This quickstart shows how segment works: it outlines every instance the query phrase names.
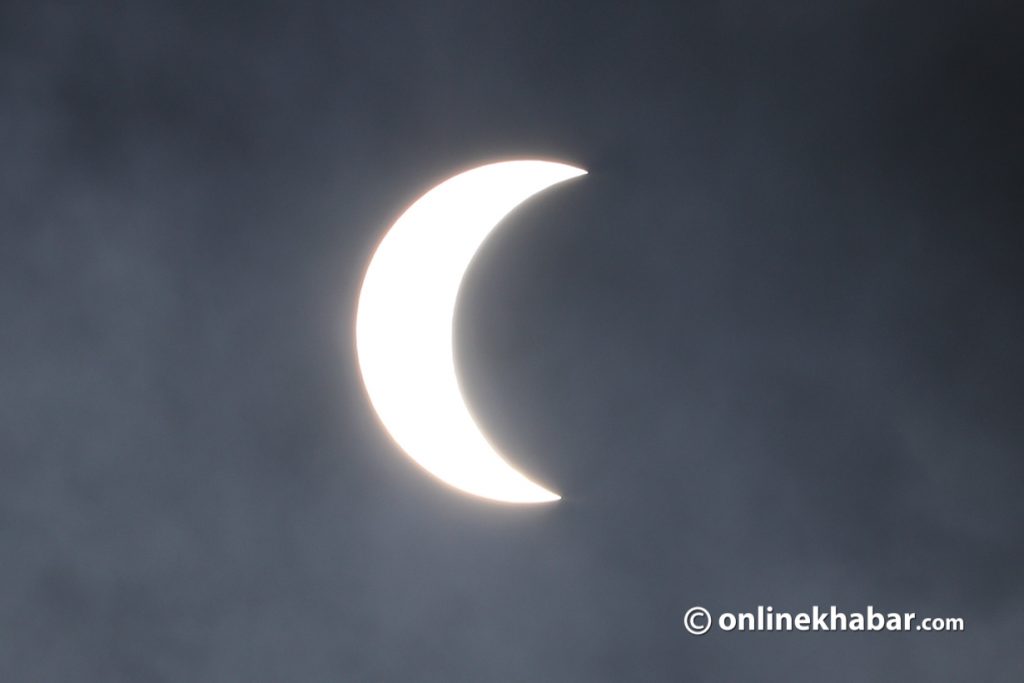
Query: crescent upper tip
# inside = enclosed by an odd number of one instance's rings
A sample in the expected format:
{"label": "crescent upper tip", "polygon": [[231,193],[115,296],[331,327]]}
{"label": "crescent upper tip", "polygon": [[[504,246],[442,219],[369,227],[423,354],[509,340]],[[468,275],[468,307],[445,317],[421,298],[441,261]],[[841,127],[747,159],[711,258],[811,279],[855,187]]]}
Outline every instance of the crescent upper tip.
{"label": "crescent upper tip", "polygon": [[562,162],[543,162],[546,163],[551,163],[564,169],[567,173],[567,178],[570,178],[588,174],[588,170]]}

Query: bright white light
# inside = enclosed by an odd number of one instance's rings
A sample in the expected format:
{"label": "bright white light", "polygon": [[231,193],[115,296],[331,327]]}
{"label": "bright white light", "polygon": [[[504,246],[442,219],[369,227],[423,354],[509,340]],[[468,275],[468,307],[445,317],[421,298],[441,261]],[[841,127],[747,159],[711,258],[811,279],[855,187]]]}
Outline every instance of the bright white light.
{"label": "bright white light", "polygon": [[453,352],[452,333],[455,305],[462,278],[478,248],[505,215],[530,196],[554,184],[586,173],[582,170],[554,162],[527,160],[489,164],[453,177],[422,196],[394,224],[373,255],[360,292],[356,324],[356,344],[362,376],[372,404],[390,435],[410,457],[441,480],[466,492],[495,500],[520,503],[557,501],[560,497],[531,481],[506,462],[475,424],[458,387]]}

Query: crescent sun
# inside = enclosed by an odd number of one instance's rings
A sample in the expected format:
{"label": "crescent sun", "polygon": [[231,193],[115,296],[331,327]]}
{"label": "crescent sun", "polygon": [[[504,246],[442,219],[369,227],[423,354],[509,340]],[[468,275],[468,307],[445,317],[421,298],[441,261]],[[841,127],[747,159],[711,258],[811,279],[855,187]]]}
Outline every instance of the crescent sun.
{"label": "crescent sun", "polygon": [[458,384],[453,351],[452,330],[456,301],[464,274],[483,241],[511,210],[533,195],[557,183],[585,174],[583,170],[559,163],[535,160],[519,160],[488,164],[452,177],[426,193],[404,212],[385,235],[371,258],[360,292],[356,320],[356,346],[360,370],[371,403],[386,430],[405,453],[434,476],[466,493],[503,502],[538,503],[558,500],[560,496],[535,483],[511,466],[489,441],[471,415]]}

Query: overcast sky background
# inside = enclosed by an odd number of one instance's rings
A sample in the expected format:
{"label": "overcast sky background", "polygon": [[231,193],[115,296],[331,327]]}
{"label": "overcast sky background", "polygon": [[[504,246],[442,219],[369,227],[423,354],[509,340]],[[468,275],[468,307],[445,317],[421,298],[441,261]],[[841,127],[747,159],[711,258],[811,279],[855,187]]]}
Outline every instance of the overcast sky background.
{"label": "overcast sky background", "polygon": [[[1024,13],[1017,2],[515,3],[190,2],[89,4],[6,1],[0,9],[0,676],[5,682],[642,681],[1020,681],[1024,676],[1024,460],[1024,278],[1021,225],[1024,214]],[[380,234],[417,195],[450,174],[493,159],[536,156],[579,164],[591,174],[529,201],[486,244],[465,280],[455,327],[460,378],[478,420],[522,470],[565,496],[557,505],[525,508],[487,504],[441,486],[401,454],[378,426],[356,371],[352,322],[360,278]],[[681,615],[695,603],[716,610],[806,610],[815,604],[965,618],[966,632],[949,634],[686,634]]]}

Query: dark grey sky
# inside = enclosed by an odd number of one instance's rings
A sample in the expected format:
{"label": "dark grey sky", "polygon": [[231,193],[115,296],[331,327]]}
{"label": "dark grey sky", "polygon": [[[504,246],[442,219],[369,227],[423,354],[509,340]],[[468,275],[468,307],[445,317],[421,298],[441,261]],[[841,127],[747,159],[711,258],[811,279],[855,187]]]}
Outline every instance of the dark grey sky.
{"label": "dark grey sky", "polygon": [[[0,679],[6,682],[641,681],[1020,681],[1024,676],[1024,461],[1024,277],[1021,270],[1024,160],[1024,14],[1017,3],[782,2],[630,3],[55,3],[6,1],[0,9],[0,454]],[[589,168],[590,176],[530,201],[485,246],[467,278],[457,317],[458,370],[477,417],[519,467],[566,496],[555,506],[527,509],[486,504],[438,485],[394,448],[366,402],[355,365],[352,323],[359,280],[374,244],[401,209],[436,181],[479,162],[528,155],[560,159]],[[816,604],[964,617],[968,630],[955,634],[686,634],[680,619],[694,603],[716,610],[805,610]]]}

